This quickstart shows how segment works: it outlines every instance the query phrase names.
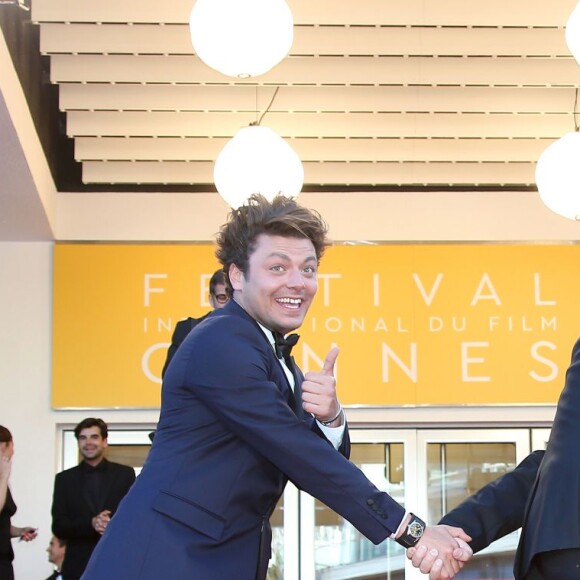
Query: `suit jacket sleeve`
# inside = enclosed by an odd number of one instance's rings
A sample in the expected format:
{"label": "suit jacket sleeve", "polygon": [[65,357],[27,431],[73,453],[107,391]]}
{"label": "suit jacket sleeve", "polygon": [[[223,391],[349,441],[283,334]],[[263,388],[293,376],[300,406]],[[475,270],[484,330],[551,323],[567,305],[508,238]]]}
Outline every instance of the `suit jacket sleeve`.
{"label": "suit jacket sleeve", "polygon": [[[396,530],[405,512],[404,508],[386,493],[381,492],[365,477],[363,473],[333,448],[326,439],[315,434],[308,425],[294,414],[288,405],[287,391],[289,387],[274,382],[274,368],[278,367],[278,376],[281,370],[270,345],[253,323],[236,324],[223,320],[227,325],[227,344],[224,344],[224,333],[211,331],[211,325],[189,341],[178,366],[172,366],[171,380],[181,384],[206,406],[228,429],[267,459],[302,489],[316,497],[348,520],[373,542],[379,543]],[[349,446],[347,437],[343,447]],[[223,356],[226,348],[229,356]]]}
{"label": "suit jacket sleeve", "polygon": [[460,527],[473,538],[470,544],[475,553],[480,551],[496,540],[516,530],[522,526],[527,503],[541,462],[545,451],[535,451],[529,455],[513,470],[487,485],[453,509],[441,519],[440,523]]}
{"label": "suit jacket sleeve", "polygon": [[[345,416],[344,421],[345,420],[343,437],[340,445],[337,450],[341,454],[348,459],[350,458],[350,450],[351,452],[348,424]],[[311,423],[311,430],[326,441],[334,448],[334,446],[331,441],[329,441],[324,433],[320,428],[316,420],[312,417],[312,421],[308,420],[309,423]]]}

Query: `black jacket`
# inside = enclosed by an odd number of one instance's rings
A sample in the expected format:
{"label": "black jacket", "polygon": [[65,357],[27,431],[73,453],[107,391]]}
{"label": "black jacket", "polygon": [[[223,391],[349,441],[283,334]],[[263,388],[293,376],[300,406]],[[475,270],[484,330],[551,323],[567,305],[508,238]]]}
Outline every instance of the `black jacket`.
{"label": "black jacket", "polygon": [[168,348],[167,357],[162,370],[162,378],[164,378],[167,368],[171,360],[177,351],[182,342],[193,328],[207,317],[209,313],[204,316],[197,319],[189,317],[188,318],[177,323],[173,333],[170,347]]}
{"label": "black jacket", "polygon": [[86,493],[86,473],[83,464],[57,474],[55,478],[52,511],[52,530],[55,536],[67,541],[66,553],[62,568],[62,574],[68,580],[80,578],[96,545],[101,537],[92,526],[92,518],[105,509],[110,510],[113,516],[121,500],[122,500],[135,480],[135,473],[132,467],[110,462],[104,459],[103,486],[100,505],[92,505]]}

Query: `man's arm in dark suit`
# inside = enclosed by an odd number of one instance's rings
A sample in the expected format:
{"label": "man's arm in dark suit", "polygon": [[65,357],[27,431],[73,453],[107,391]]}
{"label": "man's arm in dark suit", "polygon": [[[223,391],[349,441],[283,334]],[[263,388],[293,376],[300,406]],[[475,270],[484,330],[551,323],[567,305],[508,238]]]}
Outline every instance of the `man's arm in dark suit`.
{"label": "man's arm in dark suit", "polygon": [[470,545],[475,553],[483,549],[496,540],[520,528],[523,523],[526,505],[536,477],[538,469],[544,455],[544,451],[535,451],[529,455],[512,471],[489,483],[476,493],[465,500],[443,517],[439,523],[460,527],[473,538]]}
{"label": "man's arm in dark suit", "polygon": [[[192,392],[202,405],[214,415],[218,423],[226,425],[232,437],[238,437],[263,458],[269,461],[299,487],[314,496],[347,519],[374,543],[379,543],[396,530],[405,512],[404,508],[389,495],[381,492],[351,463],[337,452],[325,437],[321,436],[291,411],[286,394],[284,372],[266,338],[256,324],[237,320],[232,317],[221,322],[219,314],[214,320],[216,324],[206,327],[208,332],[200,331],[183,345],[184,355],[176,357],[176,367],[170,378]],[[228,337],[228,357],[223,356],[224,336]],[[180,489],[179,493],[188,501],[187,489]],[[175,385],[169,384],[169,396],[173,396],[172,389]],[[181,481],[187,481],[187,473],[183,472]],[[348,446],[348,440],[343,440],[343,445]]]}
{"label": "man's arm in dark suit", "polygon": [[188,318],[185,320],[179,321],[176,325],[172,336],[171,343],[168,349],[167,357],[162,370],[161,376],[163,378],[170,362],[180,345],[189,333],[195,324],[195,319]]}

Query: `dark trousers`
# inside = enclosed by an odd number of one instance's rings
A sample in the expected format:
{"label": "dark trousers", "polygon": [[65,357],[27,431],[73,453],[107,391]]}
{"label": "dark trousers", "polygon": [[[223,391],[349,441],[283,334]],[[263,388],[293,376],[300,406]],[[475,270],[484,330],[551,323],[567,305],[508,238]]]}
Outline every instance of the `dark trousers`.
{"label": "dark trousers", "polygon": [[523,580],[580,580],[580,547],[573,549],[569,549],[545,552],[537,554],[533,558],[529,569]]}
{"label": "dark trousers", "polygon": [[0,580],[14,580],[14,576],[13,569],[11,561],[4,561],[0,560]]}

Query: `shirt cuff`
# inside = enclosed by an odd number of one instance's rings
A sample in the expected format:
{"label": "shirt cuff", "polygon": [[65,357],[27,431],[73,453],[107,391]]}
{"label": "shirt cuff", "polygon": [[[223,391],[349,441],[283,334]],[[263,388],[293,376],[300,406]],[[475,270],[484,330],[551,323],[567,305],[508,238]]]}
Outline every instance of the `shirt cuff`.
{"label": "shirt cuff", "polygon": [[332,444],[337,451],[342,444],[346,423],[344,420],[343,424],[337,427],[331,427],[325,426],[317,420],[317,424],[325,436]]}
{"label": "shirt cuff", "polygon": [[406,510],[401,521],[399,525],[394,533],[390,535],[390,538],[393,539],[397,538],[403,526],[406,521],[408,516],[411,512],[410,512]]}

